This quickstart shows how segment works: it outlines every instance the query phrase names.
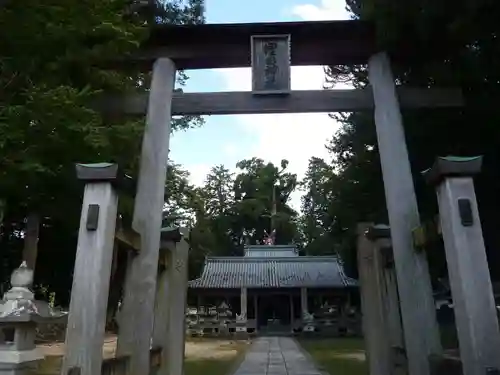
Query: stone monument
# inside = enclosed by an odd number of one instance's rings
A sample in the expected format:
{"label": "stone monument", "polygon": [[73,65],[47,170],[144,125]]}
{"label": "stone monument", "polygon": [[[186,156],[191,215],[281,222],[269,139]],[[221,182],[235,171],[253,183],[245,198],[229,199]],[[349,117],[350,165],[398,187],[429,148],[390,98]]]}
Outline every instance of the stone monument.
{"label": "stone monument", "polygon": [[33,279],[33,271],[27,267],[26,262],[23,262],[20,267],[13,272],[11,278],[11,289],[4,294],[0,307],[0,328],[2,332],[0,346],[0,375],[23,375],[34,369],[38,362],[44,358],[43,353],[35,346],[36,324],[54,322],[56,320],[62,320],[66,318],[66,313],[54,311],[45,301],[35,301],[33,293],[30,289]]}
{"label": "stone monument", "polygon": [[246,313],[242,313],[240,314],[236,314],[236,326],[235,331],[239,333],[240,332],[247,332],[247,328],[246,323],[247,325],[247,320]]}
{"label": "stone monument", "polygon": [[315,330],[314,318],[313,314],[310,313],[306,311],[304,311],[303,314],[303,321],[304,325],[303,332],[314,332]]}

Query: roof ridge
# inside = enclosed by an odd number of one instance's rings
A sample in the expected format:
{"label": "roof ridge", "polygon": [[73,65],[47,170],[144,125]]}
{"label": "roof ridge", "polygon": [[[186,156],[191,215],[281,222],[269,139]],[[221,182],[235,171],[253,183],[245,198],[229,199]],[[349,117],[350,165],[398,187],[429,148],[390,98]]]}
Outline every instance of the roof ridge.
{"label": "roof ridge", "polygon": [[275,248],[295,248],[298,246],[295,244],[288,244],[272,245],[262,244],[258,244],[256,245],[244,245],[244,248],[258,248],[256,249],[263,248],[270,248],[268,247]]}
{"label": "roof ridge", "polygon": [[275,261],[284,262],[292,262],[296,263],[305,262],[322,262],[328,261],[340,263],[340,259],[336,256],[314,256],[280,257],[261,257],[229,256],[226,257],[216,256],[213,257],[206,257],[206,262],[220,262],[224,261],[229,262],[240,262],[244,263],[259,262],[271,262]]}

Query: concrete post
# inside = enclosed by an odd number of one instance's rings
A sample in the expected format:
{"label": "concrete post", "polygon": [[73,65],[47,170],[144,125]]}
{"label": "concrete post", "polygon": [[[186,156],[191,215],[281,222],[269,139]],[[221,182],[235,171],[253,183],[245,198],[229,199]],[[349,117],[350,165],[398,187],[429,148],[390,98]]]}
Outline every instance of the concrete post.
{"label": "concrete post", "polygon": [[400,355],[405,353],[404,344],[404,337],[402,328],[397,284],[394,266],[394,262],[390,237],[390,228],[385,225],[376,225],[369,227],[365,234],[368,239],[373,242],[374,249],[373,254],[373,264],[376,277],[376,282],[379,288],[380,294],[380,301],[382,308],[382,317],[384,321],[385,335],[380,339],[380,344],[383,342],[388,346],[390,353],[391,374],[401,374],[407,371],[406,364],[403,358],[399,358]]}
{"label": "concrete post", "polygon": [[163,375],[184,375],[185,337],[186,328],[185,319],[187,296],[188,272],[188,259],[189,245],[186,239],[181,239],[169,252],[169,256],[167,265],[168,279],[170,294],[170,298],[169,302],[170,308],[168,320],[168,328],[167,343],[163,350],[162,363],[167,363],[168,371]]}
{"label": "concrete post", "polygon": [[498,351],[500,347],[500,334],[490,276],[472,176],[480,171],[483,157],[467,158],[446,157],[437,159],[433,167],[424,173],[429,183],[436,185],[442,233],[444,242],[452,295],[463,370],[464,375],[478,375],[487,374],[489,369],[500,369],[500,357]]}
{"label": "concrete post", "polygon": [[[157,286],[156,290],[155,305],[154,327],[153,329],[152,344],[153,348],[159,347],[163,347],[164,344],[169,344],[164,340],[168,335],[168,321],[170,305],[169,296],[169,290],[167,266],[168,262],[168,248],[162,247],[160,250],[160,257]],[[176,245],[173,242],[169,247]]]}
{"label": "concrete post", "polygon": [[123,306],[120,316],[121,321],[118,338],[117,355],[130,355],[130,373],[136,374],[149,372],[150,356],[150,347],[153,327],[157,274],[165,183],[169,146],[171,114],[171,101],[174,87],[176,70],[173,62],[167,58],[161,58],[156,61],[153,67],[153,73],[147,113],[146,126],[143,138],[139,178],[134,210],[132,227],[140,236],[141,247],[139,252],[133,259],[128,269],[124,289]]}
{"label": "concrete post", "polygon": [[155,313],[153,333],[152,344],[154,348],[162,347],[162,360],[157,375],[172,375],[169,371],[169,365],[167,361],[167,354],[170,346],[175,344],[171,341],[169,326],[171,311],[176,303],[171,302],[176,301],[171,288],[172,268],[172,252],[175,252],[176,244],[180,241],[182,237],[178,228],[170,227],[172,228],[162,228],[161,233],[160,258],[159,265],[159,271],[155,304]]}
{"label": "concrete post", "polygon": [[82,208],[69,313],[68,320],[65,345],[66,349],[62,367],[62,374],[66,375],[70,368],[80,368],[80,375],[93,375],[101,373],[102,357],[102,348],[104,340],[106,314],[110,281],[115,231],[118,198],[112,183],[119,179],[117,164],[99,163],[101,164],[78,164],[76,168],[78,178],[86,182]]}
{"label": "concrete post", "polygon": [[425,254],[415,251],[412,240],[412,229],[419,226],[420,220],[400,110],[393,77],[388,57],[385,53],[378,53],[369,59],[369,79],[373,92],[375,107],[375,122],[388,211],[400,299],[402,320],[405,334],[405,344],[408,356],[410,375],[428,375],[430,371],[428,355],[441,353],[441,347],[430,278],[427,261]]}
{"label": "concrete post", "polygon": [[359,223],[357,230],[358,238],[357,247],[358,269],[359,275],[363,329],[365,340],[368,363],[369,363],[370,375],[387,375],[392,373],[391,358],[391,353],[387,338],[388,332],[382,304],[382,293],[380,281],[377,274],[377,266],[375,263],[375,245],[365,235],[366,232],[372,225],[368,223]]}

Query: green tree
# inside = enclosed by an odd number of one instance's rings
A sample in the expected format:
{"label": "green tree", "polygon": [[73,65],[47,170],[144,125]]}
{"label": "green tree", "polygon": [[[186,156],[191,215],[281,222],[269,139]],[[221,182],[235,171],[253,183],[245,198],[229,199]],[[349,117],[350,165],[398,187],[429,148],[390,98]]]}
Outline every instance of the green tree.
{"label": "green tree", "polygon": [[276,229],[276,244],[289,244],[297,238],[297,228],[296,224],[297,214],[287,203],[291,194],[297,188],[297,175],[285,171],[289,162],[283,159],[280,168],[271,163],[265,164],[263,159],[254,158],[241,161],[236,166],[242,170],[237,176],[235,182],[235,204],[234,213],[240,219],[234,222],[235,226],[233,231],[241,246],[246,240],[254,244],[262,241],[265,235],[265,231],[269,233],[271,229]]}
{"label": "green tree", "polygon": [[229,255],[235,253],[235,248],[230,231],[231,225],[231,220],[233,219],[232,210],[234,203],[234,194],[233,190],[234,180],[233,174],[223,165],[213,167],[206,177],[204,186],[196,189],[192,192],[191,201],[195,219],[190,238],[191,251],[190,254],[190,275],[194,277],[199,274],[203,265],[205,257],[211,255]]}
{"label": "green tree", "polygon": [[[500,47],[498,40],[499,27],[496,20],[500,14],[500,4],[489,1],[454,1],[434,2],[418,0],[403,4],[395,0],[347,0],[348,4],[354,13],[354,17],[373,21],[377,28],[378,45],[388,51],[393,58],[393,69],[397,83],[414,87],[461,87],[466,100],[463,109],[428,109],[416,111],[403,110],[403,120],[420,211],[424,221],[433,218],[437,211],[435,194],[432,188],[424,184],[419,172],[430,166],[437,155],[485,155],[484,171],[476,180],[476,188],[489,260],[494,277],[499,276],[498,253],[494,250],[500,243],[500,236],[496,228],[496,220],[499,204],[496,197],[500,182],[497,162],[500,158],[498,143],[500,138],[498,124],[500,113],[495,101],[500,89],[498,67]],[[338,178],[334,190],[338,198],[328,204],[331,220],[338,221],[338,225],[328,229],[332,238],[345,242],[352,252],[353,237],[356,223],[362,221],[387,221],[375,128],[372,114],[355,113],[341,117],[342,125],[340,132],[334,136],[330,146],[333,163]],[[328,77],[331,84],[351,77],[356,87],[364,87],[367,83],[366,66],[335,66],[328,69]],[[437,243],[429,253],[431,270],[434,276],[443,276],[447,270],[444,266],[442,244]],[[345,236],[340,235],[339,229],[344,230]]]}
{"label": "green tree", "polygon": [[[94,62],[125,55],[136,49],[141,40],[147,36],[148,28],[143,26],[142,15],[131,12],[130,3],[124,0],[96,1],[30,0],[23,2],[7,1],[0,11],[0,136],[0,197],[4,203],[1,244],[15,250],[12,262],[17,263],[21,257],[19,250],[25,228],[30,227],[27,218],[39,229],[40,243],[35,240],[37,229],[25,234],[25,254],[40,248],[40,268],[36,274],[37,282],[53,286],[60,283],[67,296],[74,254],[82,188],[74,177],[74,162],[116,161],[131,175],[136,175],[144,122],[133,119],[117,119],[104,118],[88,106],[101,91],[118,92],[144,89],[148,77],[138,71],[122,72],[101,68]],[[162,2],[164,12],[156,14],[158,22],[203,23],[202,1],[175,2]],[[173,121],[173,129],[183,129],[200,123],[198,118],[184,117]],[[13,266],[9,263],[0,271],[4,281]],[[55,258],[61,261],[56,272],[50,259]],[[131,206],[122,198],[121,211]],[[186,75],[179,75],[180,84],[186,79]]]}
{"label": "green tree", "polygon": [[222,165],[220,165],[212,168],[206,178],[203,190],[203,194],[205,195],[205,207],[207,215],[214,217],[218,215],[223,215],[227,213],[234,203],[233,186],[234,188],[234,176],[229,170]]}
{"label": "green tree", "polygon": [[288,162],[284,159],[279,168],[258,158],[246,159],[236,164],[240,172],[235,176],[224,166],[215,166],[206,177],[204,186],[194,189],[191,202],[195,219],[191,233],[190,273],[191,277],[196,277],[201,270],[205,257],[209,255],[225,256],[234,255],[242,255],[244,245],[261,243],[266,233],[270,233],[272,227],[277,231],[276,244],[287,244],[300,241],[300,234],[298,230],[298,215],[288,204],[290,194],[297,188],[297,176],[286,171]]}

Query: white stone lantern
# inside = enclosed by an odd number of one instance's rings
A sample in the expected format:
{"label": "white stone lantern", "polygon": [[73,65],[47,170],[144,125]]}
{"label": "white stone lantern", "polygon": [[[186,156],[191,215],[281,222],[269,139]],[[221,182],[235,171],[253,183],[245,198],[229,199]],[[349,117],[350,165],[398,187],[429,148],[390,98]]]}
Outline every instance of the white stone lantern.
{"label": "white stone lantern", "polygon": [[8,374],[13,375],[24,374],[33,369],[44,356],[40,350],[36,348],[35,341],[37,324],[51,322],[58,319],[65,319],[66,313],[54,313],[45,301],[34,301],[34,294],[30,289],[33,279],[33,271],[28,268],[25,261],[13,272],[11,278],[11,289],[4,294],[0,307],[0,375]]}

